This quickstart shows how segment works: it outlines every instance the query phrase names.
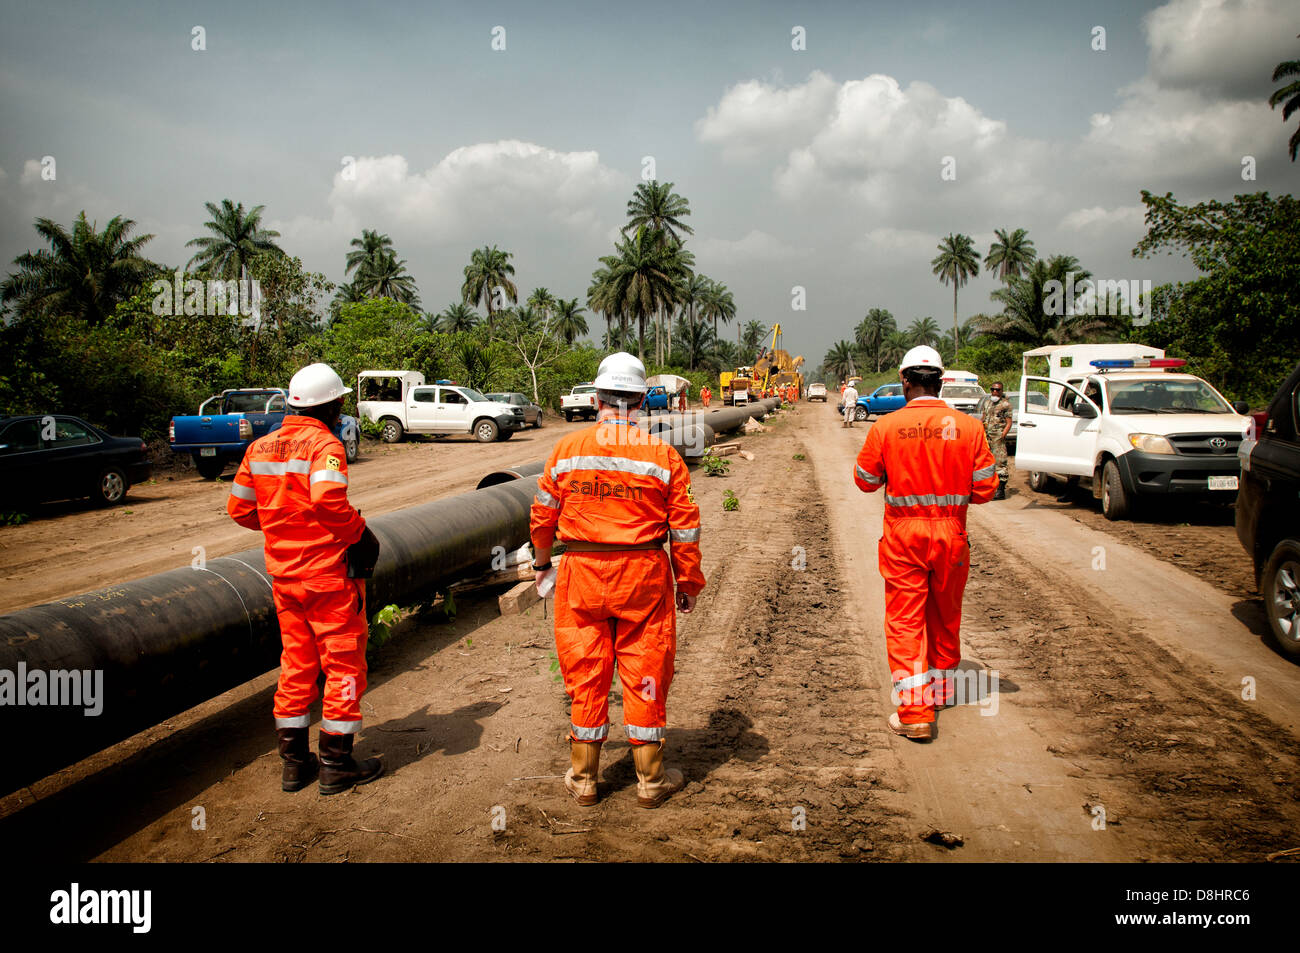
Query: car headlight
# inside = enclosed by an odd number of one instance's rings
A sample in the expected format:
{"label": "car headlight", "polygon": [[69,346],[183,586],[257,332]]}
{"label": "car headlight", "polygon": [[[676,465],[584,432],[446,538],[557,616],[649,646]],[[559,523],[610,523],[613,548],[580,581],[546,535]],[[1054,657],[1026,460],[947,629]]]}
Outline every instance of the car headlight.
{"label": "car headlight", "polygon": [[1176,452],[1169,440],[1164,436],[1160,435],[1141,433],[1134,433],[1129,435],[1129,441],[1134,448],[1145,452],[1157,454],[1175,454]]}

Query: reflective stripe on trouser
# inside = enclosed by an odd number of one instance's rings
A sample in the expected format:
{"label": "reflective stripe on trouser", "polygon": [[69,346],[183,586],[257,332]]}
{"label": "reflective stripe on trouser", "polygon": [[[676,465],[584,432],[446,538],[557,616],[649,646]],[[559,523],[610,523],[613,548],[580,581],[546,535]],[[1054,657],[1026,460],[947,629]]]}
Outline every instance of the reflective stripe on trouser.
{"label": "reflective stripe on trouser", "polygon": [[616,662],[622,685],[624,718],[628,739],[634,744],[662,740],[666,724],[666,699],[672,678],[676,644],[673,578],[667,553],[661,550],[610,552],[568,552],[558,567],[555,595],[555,626],[557,653],[567,695],[571,698],[571,738],[588,741],[603,740],[608,730],[609,694]]}
{"label": "reflective stripe on trouser", "polygon": [[885,581],[885,628],[888,660],[894,683],[900,720],[905,723],[934,721],[932,677],[936,672],[956,669],[960,661],[960,623],[962,598],[969,570],[969,547],[965,531],[957,520],[900,519],[888,521],[878,548],[880,572]]}
{"label": "reflective stripe on trouser", "polygon": [[368,630],[365,602],[364,582],[340,575],[302,579],[274,579],[273,594],[280,625],[282,645],[281,670],[273,707],[277,727],[306,727],[309,708],[318,696],[317,676],[323,670],[326,677],[324,693],[322,730],[340,735],[359,732],[362,720],[360,701],[365,691],[367,670],[365,651]]}

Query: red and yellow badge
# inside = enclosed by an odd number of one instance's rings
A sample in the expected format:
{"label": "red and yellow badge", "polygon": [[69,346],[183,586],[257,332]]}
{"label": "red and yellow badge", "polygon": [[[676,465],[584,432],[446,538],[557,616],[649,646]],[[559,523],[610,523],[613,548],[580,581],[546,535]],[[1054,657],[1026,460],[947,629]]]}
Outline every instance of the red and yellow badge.
{"label": "red and yellow badge", "polygon": [[337,456],[329,455],[326,461],[326,468],[330,470],[339,471],[341,470],[341,461]]}
{"label": "red and yellow badge", "polygon": [[694,500],[692,485],[688,482],[686,489],[686,495],[688,500],[691,504],[695,504],[695,498]]}

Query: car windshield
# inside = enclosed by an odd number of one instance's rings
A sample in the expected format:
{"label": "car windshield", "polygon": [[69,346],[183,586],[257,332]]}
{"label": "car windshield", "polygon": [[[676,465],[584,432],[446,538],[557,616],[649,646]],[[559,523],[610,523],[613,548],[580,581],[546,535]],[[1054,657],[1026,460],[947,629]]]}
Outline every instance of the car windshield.
{"label": "car windshield", "polygon": [[1106,382],[1111,413],[1117,414],[1174,414],[1191,413],[1224,414],[1234,412],[1208,385],[1198,380],[1152,380],[1130,381],[1111,380]]}
{"label": "car windshield", "polygon": [[574,394],[583,394],[594,393],[596,389],[593,385],[577,385],[572,392]]}
{"label": "car windshield", "polygon": [[980,387],[973,385],[955,385],[949,384],[942,387],[940,396],[944,398],[964,398],[977,399],[984,396],[984,391]]}
{"label": "car windshield", "polygon": [[483,394],[471,388],[463,387],[456,389],[471,402],[482,402],[486,400]]}

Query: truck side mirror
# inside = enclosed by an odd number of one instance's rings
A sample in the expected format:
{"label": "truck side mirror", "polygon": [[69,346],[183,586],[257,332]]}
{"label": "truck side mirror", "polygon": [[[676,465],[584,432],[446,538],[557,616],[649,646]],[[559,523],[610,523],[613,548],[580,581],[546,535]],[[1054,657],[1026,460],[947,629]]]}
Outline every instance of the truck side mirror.
{"label": "truck side mirror", "polygon": [[1239,415],[1246,416],[1249,414],[1249,405],[1244,401],[1237,400],[1239,401],[1233,401],[1231,405],[1233,410]]}
{"label": "truck side mirror", "polygon": [[1076,401],[1072,407],[1072,411],[1075,416],[1080,418],[1091,419],[1097,417],[1097,412],[1092,405],[1084,401]]}

